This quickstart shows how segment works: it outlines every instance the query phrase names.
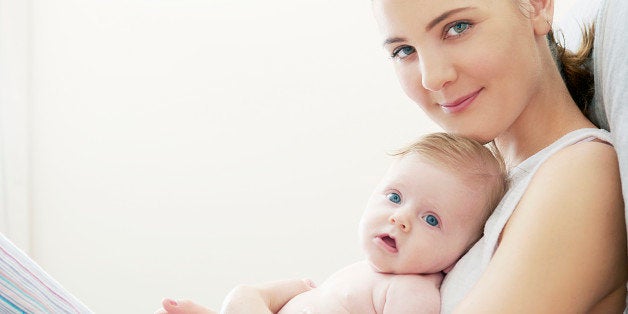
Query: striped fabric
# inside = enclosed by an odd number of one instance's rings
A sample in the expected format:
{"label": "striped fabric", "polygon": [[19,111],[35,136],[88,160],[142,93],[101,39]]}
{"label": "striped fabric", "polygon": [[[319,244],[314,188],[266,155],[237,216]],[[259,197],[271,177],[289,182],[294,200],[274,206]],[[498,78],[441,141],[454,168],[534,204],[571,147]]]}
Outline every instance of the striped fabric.
{"label": "striped fabric", "polygon": [[24,253],[0,233],[0,313],[93,313],[88,308],[67,291]]}

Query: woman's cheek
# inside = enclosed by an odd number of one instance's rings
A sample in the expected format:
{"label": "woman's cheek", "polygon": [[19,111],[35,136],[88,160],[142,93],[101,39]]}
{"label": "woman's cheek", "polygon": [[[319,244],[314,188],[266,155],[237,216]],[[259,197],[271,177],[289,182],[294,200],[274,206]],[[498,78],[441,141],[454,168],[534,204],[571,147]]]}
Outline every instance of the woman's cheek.
{"label": "woman's cheek", "polygon": [[400,65],[396,67],[396,72],[402,88],[407,96],[423,109],[429,102],[429,100],[426,92],[422,85],[421,77],[418,69],[414,69],[407,65],[403,66]]}

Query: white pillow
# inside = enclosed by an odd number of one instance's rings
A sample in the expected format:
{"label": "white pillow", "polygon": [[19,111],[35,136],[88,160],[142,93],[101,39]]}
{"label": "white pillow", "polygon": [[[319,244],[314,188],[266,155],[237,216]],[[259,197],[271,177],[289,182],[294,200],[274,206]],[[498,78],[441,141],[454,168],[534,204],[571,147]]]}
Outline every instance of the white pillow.
{"label": "white pillow", "polygon": [[[595,93],[594,100],[595,104],[593,116],[601,118],[605,116],[608,121],[613,142],[619,158],[620,170],[624,202],[628,207],[628,52],[628,38],[626,31],[628,27],[628,0],[603,0],[596,23],[595,39],[593,57],[595,84]],[[628,229],[628,213],[626,213],[626,225]],[[628,314],[628,306],[623,312]]]}
{"label": "white pillow", "polygon": [[628,37],[626,32],[628,24],[628,1],[604,0],[597,18],[593,56],[595,84],[595,115],[607,119],[615,147],[618,153],[623,184],[623,192],[625,199],[628,195],[628,60]]}

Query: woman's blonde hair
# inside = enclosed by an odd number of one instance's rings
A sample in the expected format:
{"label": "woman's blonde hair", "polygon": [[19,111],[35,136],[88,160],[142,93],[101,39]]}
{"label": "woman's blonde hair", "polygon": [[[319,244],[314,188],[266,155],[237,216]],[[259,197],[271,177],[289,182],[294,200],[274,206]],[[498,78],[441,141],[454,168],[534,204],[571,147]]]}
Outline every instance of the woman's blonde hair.
{"label": "woman's blonde hair", "polygon": [[564,44],[557,41],[552,30],[547,34],[548,43],[558,68],[571,96],[584,114],[589,116],[589,108],[593,100],[594,92],[594,80],[592,60],[592,55],[594,40],[594,23],[588,26],[583,28],[581,46],[576,52],[571,52],[564,47]]}
{"label": "woman's blonde hair", "polygon": [[507,170],[503,159],[497,150],[492,150],[476,141],[460,136],[441,132],[424,135],[414,142],[392,153],[393,156],[401,157],[411,153],[415,153],[434,165],[446,168],[477,185],[488,190],[485,208],[483,212],[485,216],[481,218],[487,219],[498,204],[508,188]]}

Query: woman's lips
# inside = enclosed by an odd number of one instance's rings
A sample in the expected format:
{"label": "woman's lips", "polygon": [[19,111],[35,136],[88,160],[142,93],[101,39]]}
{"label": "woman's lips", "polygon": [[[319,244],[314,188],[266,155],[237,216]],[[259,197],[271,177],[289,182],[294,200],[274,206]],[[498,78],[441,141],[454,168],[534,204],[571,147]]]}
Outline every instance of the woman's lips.
{"label": "woman's lips", "polygon": [[454,113],[459,112],[469,107],[483,89],[482,87],[476,91],[472,93],[459,98],[452,102],[445,103],[439,104],[445,113]]}
{"label": "woman's lips", "polygon": [[376,236],[373,240],[374,243],[386,251],[390,253],[397,253],[398,251],[396,244],[396,240],[394,238],[387,234],[383,234]]}

